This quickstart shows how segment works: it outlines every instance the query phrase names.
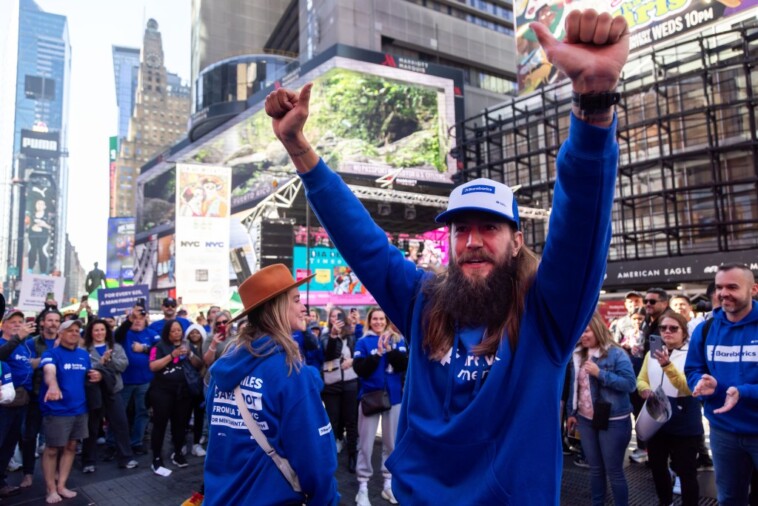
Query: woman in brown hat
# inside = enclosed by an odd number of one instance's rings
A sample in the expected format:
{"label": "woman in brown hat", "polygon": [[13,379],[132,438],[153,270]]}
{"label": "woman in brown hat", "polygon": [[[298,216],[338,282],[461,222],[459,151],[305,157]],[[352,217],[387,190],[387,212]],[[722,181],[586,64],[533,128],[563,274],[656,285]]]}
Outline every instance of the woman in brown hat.
{"label": "woman in brown hat", "polygon": [[[295,281],[287,268],[280,263],[262,269],[242,283],[239,290],[244,309],[235,319],[245,318],[245,328],[212,367],[207,402],[210,424],[205,470],[205,506],[235,504],[303,504],[334,505],[340,502],[334,475],[337,466],[332,429],[320,398],[323,385],[316,369],[304,366],[297,343],[292,339],[292,331],[305,329],[306,312],[297,287],[313,277]],[[261,446],[270,446],[274,453],[264,451]]]}

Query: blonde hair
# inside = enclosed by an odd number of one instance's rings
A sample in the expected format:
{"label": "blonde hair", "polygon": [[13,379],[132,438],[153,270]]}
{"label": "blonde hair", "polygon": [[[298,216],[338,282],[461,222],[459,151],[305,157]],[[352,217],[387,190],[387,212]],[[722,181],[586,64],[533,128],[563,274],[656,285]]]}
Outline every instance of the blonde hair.
{"label": "blonde hair", "polygon": [[[293,368],[298,371],[302,364],[302,358],[298,345],[292,337],[292,332],[288,316],[290,305],[289,292],[286,292],[252,310],[247,316],[247,323],[232,345],[235,348],[245,347],[254,357],[266,357],[276,352],[276,346],[280,346],[284,350],[286,357],[286,362],[289,366],[288,375],[292,373]],[[270,340],[263,343],[257,342],[262,338],[268,336]]]}
{"label": "blonde hair", "polygon": [[[602,316],[598,311],[595,311],[588,326],[595,336],[597,343],[603,357],[607,356],[609,349],[615,346],[618,347],[617,343],[614,341],[613,337]],[[588,350],[589,349],[582,347],[581,352],[582,362],[586,361],[588,357]],[[581,343],[577,345],[581,348]]]}

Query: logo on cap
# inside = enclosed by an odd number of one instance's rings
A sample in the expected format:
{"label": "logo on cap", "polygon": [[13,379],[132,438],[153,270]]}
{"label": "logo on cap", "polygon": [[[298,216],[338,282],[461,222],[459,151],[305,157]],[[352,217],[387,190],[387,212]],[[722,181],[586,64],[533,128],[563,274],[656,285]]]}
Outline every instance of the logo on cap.
{"label": "logo on cap", "polygon": [[475,185],[462,189],[462,196],[470,193],[486,193],[495,194],[495,187],[487,185]]}

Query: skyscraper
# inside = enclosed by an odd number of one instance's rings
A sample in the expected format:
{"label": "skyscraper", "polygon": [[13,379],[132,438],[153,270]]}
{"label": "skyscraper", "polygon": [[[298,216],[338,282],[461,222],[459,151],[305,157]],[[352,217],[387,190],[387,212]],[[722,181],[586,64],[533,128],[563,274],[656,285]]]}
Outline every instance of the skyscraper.
{"label": "skyscraper", "polygon": [[118,115],[118,138],[120,142],[127,137],[129,125],[134,106],[135,93],[137,88],[140,63],[140,52],[139,48],[134,48],[118,46],[112,46],[112,56],[114,68],[114,75],[116,91],[116,100],[119,112]]}
{"label": "skyscraper", "polygon": [[110,212],[111,217],[134,217],[135,196],[134,191],[140,167],[185,135],[190,107],[190,88],[183,84],[178,76],[167,72],[163,62],[162,40],[157,21],[150,19],[147,24],[143,39],[137,75],[136,87],[127,136],[120,143],[118,160],[116,164],[115,179],[111,186],[116,192]]}
{"label": "skyscraper", "polygon": [[65,266],[65,231],[68,181],[67,148],[69,82],[71,65],[71,50],[66,16],[43,12],[33,0],[12,0],[3,4],[4,14],[9,13],[2,22],[4,39],[2,49],[4,76],[0,100],[3,112],[3,124],[0,128],[0,182],[2,206],[0,212],[0,279],[16,281],[23,272],[48,274]]}

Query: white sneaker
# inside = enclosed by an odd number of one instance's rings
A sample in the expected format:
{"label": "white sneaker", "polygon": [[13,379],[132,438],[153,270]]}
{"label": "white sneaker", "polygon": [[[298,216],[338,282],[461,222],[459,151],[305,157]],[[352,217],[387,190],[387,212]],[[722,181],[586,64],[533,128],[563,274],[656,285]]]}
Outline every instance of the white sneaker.
{"label": "white sneaker", "polygon": [[355,500],[357,506],[371,506],[371,504],[368,496],[368,492],[367,488],[360,488],[356,496]]}
{"label": "white sneaker", "polygon": [[194,444],[192,448],[192,455],[196,456],[197,457],[204,457],[206,454],[206,452],[200,444]]}
{"label": "white sneaker", "polygon": [[391,488],[384,488],[381,494],[382,498],[388,501],[392,504],[398,504],[398,502],[394,496],[393,492],[392,492]]}
{"label": "white sneaker", "polygon": [[677,495],[681,495],[681,482],[679,476],[676,476],[676,478],[673,487],[673,494]]}
{"label": "white sneaker", "polygon": [[338,455],[342,450],[343,448],[343,443],[341,440],[337,439],[336,440],[336,451]]}
{"label": "white sneaker", "polygon": [[633,461],[637,463],[645,463],[648,459],[648,455],[646,450],[636,449],[630,454],[629,458]]}

